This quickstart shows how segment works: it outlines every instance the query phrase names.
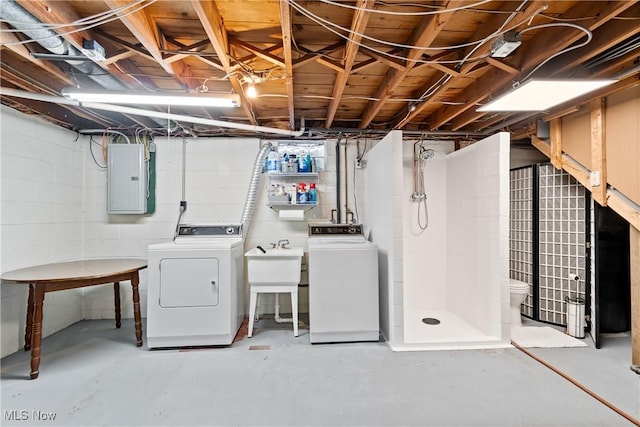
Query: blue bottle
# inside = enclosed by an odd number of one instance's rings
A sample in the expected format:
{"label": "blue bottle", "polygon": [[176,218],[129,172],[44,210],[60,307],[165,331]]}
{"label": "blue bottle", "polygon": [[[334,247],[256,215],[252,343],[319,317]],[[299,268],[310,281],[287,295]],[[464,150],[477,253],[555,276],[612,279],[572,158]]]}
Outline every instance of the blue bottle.
{"label": "blue bottle", "polygon": [[317,201],[317,195],[316,184],[314,183],[310,183],[309,188],[309,203],[315,204]]}

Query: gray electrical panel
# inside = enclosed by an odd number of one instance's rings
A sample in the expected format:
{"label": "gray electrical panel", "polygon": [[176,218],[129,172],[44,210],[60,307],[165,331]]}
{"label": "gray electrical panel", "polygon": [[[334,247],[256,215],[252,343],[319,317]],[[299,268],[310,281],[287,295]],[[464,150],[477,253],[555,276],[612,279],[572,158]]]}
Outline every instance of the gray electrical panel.
{"label": "gray electrical panel", "polygon": [[144,214],[146,210],[147,170],[146,166],[144,144],[108,144],[107,149],[107,211],[111,214]]}

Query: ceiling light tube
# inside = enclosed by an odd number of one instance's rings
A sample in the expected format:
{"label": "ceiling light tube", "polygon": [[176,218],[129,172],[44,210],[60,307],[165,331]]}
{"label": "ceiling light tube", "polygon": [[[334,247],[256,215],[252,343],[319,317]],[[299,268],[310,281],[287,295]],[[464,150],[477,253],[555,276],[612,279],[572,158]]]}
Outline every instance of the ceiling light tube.
{"label": "ceiling light tube", "polygon": [[76,88],[66,88],[62,90],[62,95],[69,99],[75,100],[79,102],[90,102],[116,104],[159,105],[186,106],[219,107],[236,107],[240,106],[240,97],[236,94],[218,94],[214,95],[208,94],[172,94],[138,91],[85,90]]}
{"label": "ceiling light tube", "polygon": [[488,103],[477,109],[478,112],[494,112],[537,111],[544,111],[568,101],[616,82],[616,80],[606,80],[602,79],[596,80],[556,79],[532,79],[524,83],[517,86],[512,90],[496,98]]}

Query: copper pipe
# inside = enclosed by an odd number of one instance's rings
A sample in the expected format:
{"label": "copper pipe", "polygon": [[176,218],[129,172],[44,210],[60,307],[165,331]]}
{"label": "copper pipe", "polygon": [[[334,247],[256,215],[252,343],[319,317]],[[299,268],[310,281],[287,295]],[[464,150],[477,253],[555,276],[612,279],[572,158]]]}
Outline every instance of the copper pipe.
{"label": "copper pipe", "polygon": [[510,343],[516,348],[562,377],[570,382],[580,389],[606,406],[635,425],[640,427],[640,420],[637,419],[618,408],[568,375],[552,365],[523,348],[513,341]]}

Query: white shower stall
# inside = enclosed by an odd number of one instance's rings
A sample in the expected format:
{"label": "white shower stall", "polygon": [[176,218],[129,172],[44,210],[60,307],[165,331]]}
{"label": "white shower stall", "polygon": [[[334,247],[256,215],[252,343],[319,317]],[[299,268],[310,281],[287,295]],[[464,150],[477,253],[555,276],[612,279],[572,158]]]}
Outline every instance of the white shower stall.
{"label": "white shower stall", "polygon": [[500,133],[456,151],[448,144],[423,142],[425,147],[434,149],[436,155],[424,162],[424,179],[428,213],[428,227],[423,231],[418,222],[424,227],[426,220],[425,205],[412,201],[414,141],[403,142],[402,131],[392,131],[368,153],[366,176],[366,211],[372,238],[379,248],[380,305],[381,331],[393,350],[420,350],[506,347],[510,342],[508,253],[509,189],[509,133]]}

